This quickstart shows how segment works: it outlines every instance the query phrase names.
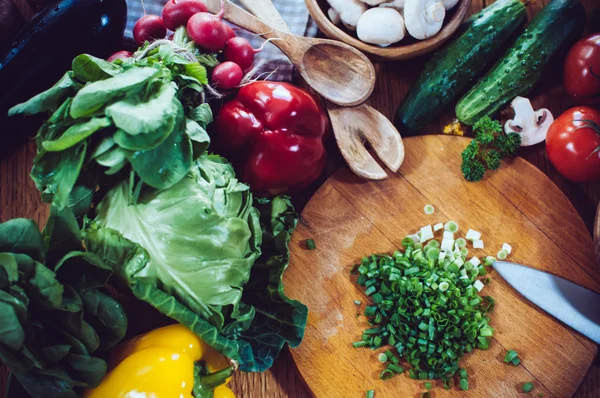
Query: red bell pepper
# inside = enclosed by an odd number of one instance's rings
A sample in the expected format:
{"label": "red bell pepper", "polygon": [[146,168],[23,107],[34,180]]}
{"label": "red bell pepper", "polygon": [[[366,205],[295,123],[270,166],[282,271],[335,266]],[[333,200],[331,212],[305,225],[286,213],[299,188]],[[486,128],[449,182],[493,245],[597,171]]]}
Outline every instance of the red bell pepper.
{"label": "red bell pepper", "polygon": [[213,136],[213,141],[219,151],[233,163],[242,180],[250,185],[255,193],[273,195],[301,190],[317,179],[323,171],[326,161],[326,153],[323,140],[329,128],[328,119],[320,103],[306,91],[290,84],[278,82],[254,82],[241,88],[234,99],[224,105],[216,118],[216,132]]}

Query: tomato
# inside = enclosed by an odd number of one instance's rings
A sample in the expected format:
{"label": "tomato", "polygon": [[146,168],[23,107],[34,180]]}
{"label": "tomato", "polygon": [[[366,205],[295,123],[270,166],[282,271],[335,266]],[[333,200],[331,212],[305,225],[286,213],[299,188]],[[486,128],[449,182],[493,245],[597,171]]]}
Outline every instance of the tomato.
{"label": "tomato", "polygon": [[571,49],[566,57],[564,69],[564,85],[567,92],[574,98],[586,103],[600,103],[600,32],[589,36],[577,42]]}
{"label": "tomato", "polygon": [[568,110],[555,120],[548,130],[546,141],[546,149],[549,159],[561,175],[574,182],[588,182],[600,179],[600,111],[584,106],[578,106]]}

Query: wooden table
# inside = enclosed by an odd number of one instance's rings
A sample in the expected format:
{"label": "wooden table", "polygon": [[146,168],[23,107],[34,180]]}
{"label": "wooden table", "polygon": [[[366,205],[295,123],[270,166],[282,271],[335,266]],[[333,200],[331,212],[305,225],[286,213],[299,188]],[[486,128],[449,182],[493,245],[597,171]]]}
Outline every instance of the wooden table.
{"label": "wooden table", "polygon": [[[20,148],[7,158],[0,159],[0,222],[15,217],[29,217],[43,224],[47,215],[47,207],[40,202],[38,193],[28,175],[35,153],[34,141]],[[232,385],[238,397],[245,398],[290,397],[310,397],[309,391],[299,374],[287,347],[282,352],[272,369],[262,374],[238,374],[233,378]],[[415,80],[428,56],[413,60],[386,64],[376,64],[378,82],[369,103],[391,119],[396,109],[404,97],[411,82]],[[549,162],[545,153],[544,145],[538,145],[534,147],[521,150],[520,155],[536,166],[551,178],[572,202],[591,231],[593,224],[595,211],[600,199],[600,183],[588,184],[573,184],[561,177]],[[530,97],[535,108],[546,107],[556,116],[575,104],[565,94],[561,86],[562,76],[561,67],[562,63],[559,59],[548,69],[543,81]],[[600,362],[598,358],[575,396],[579,398],[600,398]],[[327,175],[344,163],[334,146],[330,144],[330,164]],[[428,133],[439,133],[444,125],[452,120],[453,115],[451,109],[436,125],[432,125],[424,130]],[[530,14],[536,14],[548,0],[539,0],[528,6]],[[581,0],[588,11],[600,7],[600,0]],[[476,12],[489,2],[480,0],[472,0],[471,11]],[[314,190],[296,199],[298,210],[304,205]],[[503,119],[510,115],[512,111],[505,109],[502,114]],[[0,381],[0,398],[4,390],[3,377]]]}

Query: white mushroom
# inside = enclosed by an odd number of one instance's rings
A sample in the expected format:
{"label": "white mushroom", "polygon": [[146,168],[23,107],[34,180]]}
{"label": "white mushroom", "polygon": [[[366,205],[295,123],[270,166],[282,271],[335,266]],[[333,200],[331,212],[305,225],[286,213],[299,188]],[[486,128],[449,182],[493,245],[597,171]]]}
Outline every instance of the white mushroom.
{"label": "white mushroom", "polygon": [[370,6],[377,6],[383,3],[390,1],[391,0],[360,0]]}
{"label": "white mushroom", "polygon": [[511,106],[516,114],[513,119],[507,121],[503,129],[507,133],[518,133],[522,138],[521,146],[529,146],[537,144],[545,140],[548,129],[554,120],[553,116],[548,109],[543,108],[536,111],[535,112],[529,99],[518,96],[511,102]]}
{"label": "white mushroom", "polygon": [[429,38],[433,36],[439,32],[442,26],[445,15],[445,9],[441,0],[405,0],[404,13],[405,24],[409,34],[415,38],[421,40]]}
{"label": "white mushroom", "polygon": [[397,10],[398,11],[402,11],[404,7],[405,1],[406,0],[392,0],[394,1],[389,1],[385,3],[380,4],[379,7],[386,8],[392,8]]}
{"label": "white mushroom", "polygon": [[350,30],[354,31],[360,17],[367,9],[367,5],[359,0],[327,0],[329,4],[333,9],[339,13],[340,19],[344,26]]}
{"label": "white mushroom", "polygon": [[397,42],[404,38],[406,32],[403,18],[399,12],[391,8],[371,8],[364,13],[359,19],[357,27],[357,35],[360,40],[367,43],[379,45],[384,47]]}
{"label": "white mushroom", "polygon": [[442,0],[445,10],[449,10],[455,6],[459,1],[460,0]]}
{"label": "white mushroom", "polygon": [[335,9],[330,7],[327,12],[329,18],[332,22],[332,23],[336,25],[340,24],[341,20],[340,17],[340,13],[336,10]]}

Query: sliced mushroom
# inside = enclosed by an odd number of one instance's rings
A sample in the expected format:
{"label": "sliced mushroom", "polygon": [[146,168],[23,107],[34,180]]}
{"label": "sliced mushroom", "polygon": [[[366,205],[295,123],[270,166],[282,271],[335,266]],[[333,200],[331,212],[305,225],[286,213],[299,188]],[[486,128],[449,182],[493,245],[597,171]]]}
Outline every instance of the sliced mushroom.
{"label": "sliced mushroom", "polygon": [[415,38],[421,40],[429,38],[433,36],[439,32],[442,26],[445,15],[445,9],[441,0],[405,0],[404,13],[405,24],[409,34]]}
{"label": "sliced mushroom", "polygon": [[404,8],[405,0],[392,0],[394,1],[389,1],[385,3],[380,4],[379,7],[386,8],[392,8],[396,10],[401,12]]}
{"label": "sliced mushroom", "polygon": [[455,6],[459,1],[460,0],[442,0],[445,10],[449,10]]}
{"label": "sliced mushroom", "polygon": [[354,31],[360,17],[367,9],[367,5],[359,0],[327,0],[332,9],[338,12],[341,21],[347,29]]}
{"label": "sliced mushroom", "polygon": [[394,9],[388,8],[371,8],[364,13],[359,19],[357,27],[357,35],[360,40],[367,43],[385,46],[395,43],[403,39],[406,33],[403,18],[399,12]]}
{"label": "sliced mushroom", "polygon": [[529,146],[537,144],[545,140],[548,129],[555,119],[548,109],[543,108],[536,111],[535,112],[529,99],[518,96],[510,103],[515,113],[514,118],[506,122],[504,128],[505,133],[518,133],[522,138],[521,146]]}

